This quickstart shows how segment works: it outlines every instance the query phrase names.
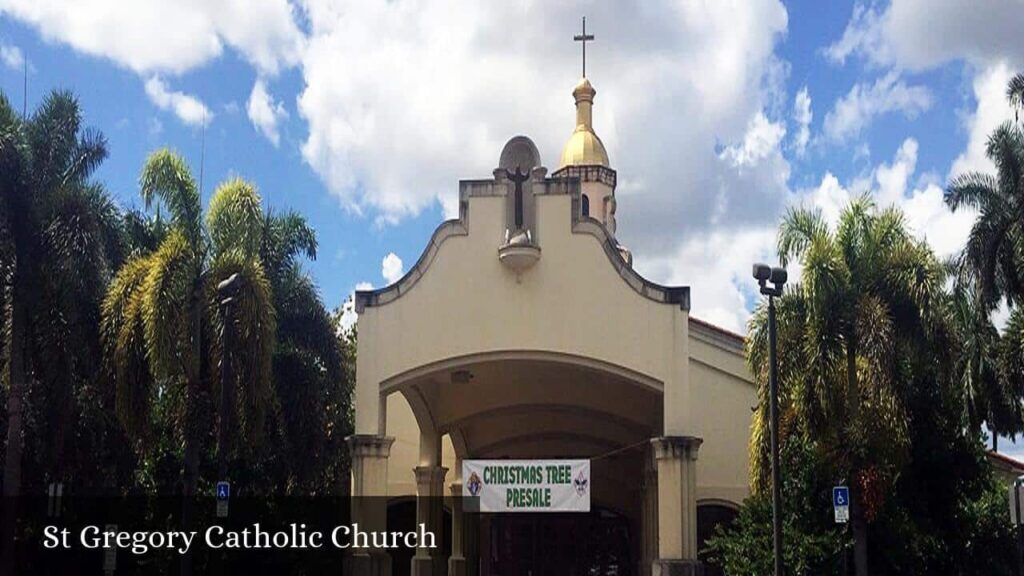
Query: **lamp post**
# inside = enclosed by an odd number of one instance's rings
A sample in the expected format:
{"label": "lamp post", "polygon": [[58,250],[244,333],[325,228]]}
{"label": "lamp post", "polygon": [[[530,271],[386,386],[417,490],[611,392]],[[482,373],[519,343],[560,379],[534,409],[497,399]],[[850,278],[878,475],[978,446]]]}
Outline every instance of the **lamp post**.
{"label": "lamp post", "polygon": [[[761,295],[768,295],[769,385],[770,409],[770,436],[771,458],[774,568],[774,576],[783,576],[781,495],[780,459],[778,430],[779,426],[778,393],[778,371],[776,328],[776,316],[774,298],[782,295],[784,286],[788,278],[787,270],[758,263],[753,265],[753,277],[758,281]],[[767,286],[770,281],[771,287]]]}
{"label": "lamp post", "polygon": [[235,273],[217,285],[217,290],[222,321],[221,344],[221,384],[219,408],[218,451],[218,478],[222,481],[226,480],[227,470],[228,417],[233,404],[233,378],[230,352],[233,347],[234,332],[233,328],[232,307],[242,281],[239,275]]}

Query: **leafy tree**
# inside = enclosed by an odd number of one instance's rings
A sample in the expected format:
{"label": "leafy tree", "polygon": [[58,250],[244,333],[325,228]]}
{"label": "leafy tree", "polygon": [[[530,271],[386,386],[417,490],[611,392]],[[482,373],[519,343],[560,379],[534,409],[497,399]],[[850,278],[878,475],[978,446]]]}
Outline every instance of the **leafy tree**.
{"label": "leafy tree", "polygon": [[166,398],[174,403],[160,407],[168,412],[175,433],[180,435],[184,448],[182,493],[186,498],[195,494],[199,476],[201,449],[211,430],[212,394],[220,385],[216,369],[223,354],[218,336],[221,319],[216,290],[217,284],[233,274],[241,276],[241,288],[234,303],[237,347],[225,353],[233,355],[235,379],[230,385],[240,391],[236,406],[222,406],[217,426],[238,427],[241,437],[258,440],[263,430],[265,412],[270,391],[270,365],[276,323],[270,288],[259,254],[263,216],[256,188],[241,179],[228,180],[215,191],[204,222],[196,183],[182,158],[169,150],[159,150],[149,157],[141,175],[141,192],[148,207],[159,200],[170,216],[166,232],[155,251],[133,257],[114,277],[103,305],[102,334],[115,381],[118,416],[130,434],[144,446],[149,437],[150,416],[155,397]]}
{"label": "leafy tree", "polygon": [[334,321],[321,302],[315,286],[300,266],[299,257],[315,258],[317,245],[314,232],[302,217],[287,211],[282,214],[267,213],[264,221],[260,252],[271,285],[278,322],[277,338],[273,358],[273,418],[268,421],[267,445],[255,463],[247,470],[238,469],[237,473],[252,475],[251,489],[276,494],[336,494],[339,490],[339,478],[347,477],[346,455],[343,439],[351,430],[350,420],[337,420],[338,406],[346,413],[350,404],[351,381],[344,369],[343,350]]}
{"label": "leafy tree", "polygon": [[989,308],[983,303],[972,269],[957,261],[953,266],[955,280],[951,296],[951,315],[952,325],[958,345],[954,369],[954,377],[959,384],[962,400],[964,425],[974,434],[979,435],[986,424],[991,433],[993,450],[998,450],[998,436],[1003,435],[1012,435],[1021,430],[1021,406],[1019,398],[1015,398],[1013,381],[1000,370],[1000,357],[1010,351],[992,322]]}
{"label": "leafy tree", "polygon": [[[1024,395],[1024,347],[1017,345],[1024,340],[1024,271],[1024,133],[1016,123],[1008,121],[999,126],[988,139],[985,153],[996,168],[996,175],[971,171],[954,177],[945,194],[945,202],[954,211],[966,208],[976,210],[978,214],[959,263],[962,272],[975,278],[978,294],[978,312],[984,322],[1001,300],[1005,300],[1012,312],[1002,341],[994,355],[999,385],[992,390],[1003,398],[995,403],[986,421],[996,437],[999,433],[1013,435],[1024,430],[1024,416],[1021,406]],[[1007,94],[1010,103],[1019,109],[1024,101],[1024,75],[1018,74],[1009,83]]]}
{"label": "leafy tree", "polygon": [[[93,173],[107,155],[106,143],[101,133],[83,128],[81,112],[76,98],[68,92],[52,92],[30,118],[19,118],[4,95],[0,95],[0,272],[5,284],[0,316],[3,321],[4,368],[3,379],[6,385],[4,476],[3,550],[13,543],[16,497],[22,493],[26,459],[33,485],[41,485],[45,478],[62,479],[82,462],[74,432],[78,404],[97,371],[99,352],[96,332],[99,297],[111,271],[121,258],[119,214],[103,188],[90,180]],[[4,552],[2,569],[10,572],[13,554]]]}
{"label": "leafy tree", "polygon": [[[795,208],[782,219],[777,246],[783,266],[798,259],[803,271],[803,284],[790,287],[781,312],[780,367],[786,414],[796,428],[818,440],[841,479],[851,483],[853,504],[851,516],[857,574],[868,574],[868,526],[884,503],[887,489],[906,460],[909,448],[905,392],[937,362],[920,356],[936,338],[935,321],[942,296],[942,269],[925,244],[915,240],[906,232],[902,214],[896,209],[879,210],[864,196],[843,209],[835,232],[831,231],[818,212]],[[766,386],[761,386],[762,403],[755,415],[753,477],[755,490],[764,489],[768,471]],[[762,385],[767,380],[766,315],[763,307],[753,316],[747,354],[752,372]]]}
{"label": "leafy tree", "polygon": [[[865,197],[844,208],[833,232],[816,212],[800,209],[789,212],[779,230],[779,253],[785,263],[799,257],[803,283],[790,286],[777,302],[784,509],[787,563],[794,574],[842,574],[847,546],[852,545],[854,568],[860,573],[1006,574],[1011,565],[1012,540],[1007,515],[994,504],[1003,498],[975,433],[966,425],[961,373],[974,365],[959,352],[972,349],[959,338],[977,335],[955,317],[977,318],[959,308],[968,305],[942,289],[947,273],[925,244],[908,234],[901,214],[895,209],[879,210]],[[767,573],[771,571],[769,465],[767,438],[767,321],[764,306],[755,311],[747,344],[749,365],[758,383],[761,401],[755,416],[752,437],[752,476],[754,491],[733,529],[721,533],[713,544],[713,558],[733,574]],[[851,486],[853,508],[849,535],[836,529],[831,516],[830,487],[845,482]]]}

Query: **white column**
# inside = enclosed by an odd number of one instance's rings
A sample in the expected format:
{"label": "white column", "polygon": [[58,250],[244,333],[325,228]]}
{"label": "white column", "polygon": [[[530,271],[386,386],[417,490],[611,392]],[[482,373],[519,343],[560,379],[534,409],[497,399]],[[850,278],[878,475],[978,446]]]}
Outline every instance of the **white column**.
{"label": "white column", "polygon": [[658,552],[657,560],[652,564],[652,576],[696,576],[702,573],[702,568],[697,558],[696,508],[696,467],[697,455],[702,439],[685,436],[667,436],[651,440],[657,468]]}
{"label": "white column", "polygon": [[[452,524],[451,555],[448,560],[448,576],[466,576],[465,539],[464,535],[465,529],[465,523],[462,498],[462,485],[461,478],[450,484]],[[457,460],[456,467],[460,466]]]}
{"label": "white column", "polygon": [[[380,435],[366,434],[358,434],[346,438],[351,454],[351,510],[352,522],[359,524],[361,530],[369,531],[386,530],[387,463],[394,438]],[[346,574],[363,575],[390,574],[390,556],[383,550],[358,549],[345,560]]]}
{"label": "white column", "polygon": [[434,432],[421,430],[420,439],[420,465],[413,469],[416,478],[417,492],[417,525],[423,524],[426,530],[435,535],[436,550],[427,547],[428,542],[421,541],[412,560],[411,568],[413,576],[432,576],[443,573],[443,559],[438,562],[444,527],[443,518],[444,479],[448,469],[441,466],[441,445],[440,436]]}

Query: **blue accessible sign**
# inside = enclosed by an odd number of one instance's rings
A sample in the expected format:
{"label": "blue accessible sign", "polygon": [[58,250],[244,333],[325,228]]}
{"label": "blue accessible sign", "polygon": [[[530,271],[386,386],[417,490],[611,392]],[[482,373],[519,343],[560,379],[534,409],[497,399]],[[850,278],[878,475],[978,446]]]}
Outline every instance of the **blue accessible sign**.
{"label": "blue accessible sign", "polygon": [[836,523],[847,523],[849,520],[849,513],[850,497],[848,487],[844,486],[834,486],[832,496]]}
{"label": "blue accessible sign", "polygon": [[230,483],[225,481],[217,482],[216,489],[216,495],[217,499],[225,501],[230,498]]}
{"label": "blue accessible sign", "polygon": [[226,518],[228,514],[228,503],[230,496],[230,483],[226,481],[221,481],[216,484],[216,516],[219,518]]}

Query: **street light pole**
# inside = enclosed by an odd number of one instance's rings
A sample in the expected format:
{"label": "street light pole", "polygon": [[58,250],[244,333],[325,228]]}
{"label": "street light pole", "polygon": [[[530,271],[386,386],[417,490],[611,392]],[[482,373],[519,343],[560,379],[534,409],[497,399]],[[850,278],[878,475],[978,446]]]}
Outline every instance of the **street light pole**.
{"label": "street light pole", "polygon": [[[786,270],[781,268],[771,268],[764,264],[754,264],[753,269],[753,277],[758,280],[761,295],[768,295],[768,325],[769,371],[770,444],[771,452],[773,536],[774,576],[783,576],[784,570],[782,547],[781,473],[780,466],[778,388],[778,370],[775,297],[782,295],[787,276]],[[770,280],[772,287],[767,286]]]}
{"label": "street light pole", "polygon": [[221,343],[221,384],[219,408],[218,449],[218,481],[226,481],[228,470],[227,454],[229,437],[228,432],[228,426],[229,414],[233,407],[233,377],[231,361],[231,351],[233,347],[234,332],[233,327],[232,306],[241,282],[240,276],[236,273],[217,285],[222,322]]}
{"label": "street light pole", "polygon": [[768,295],[769,335],[769,365],[770,423],[773,524],[774,572],[776,576],[783,576],[782,542],[781,489],[780,464],[779,435],[778,383],[777,364],[776,313],[773,295]]}

